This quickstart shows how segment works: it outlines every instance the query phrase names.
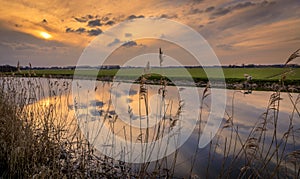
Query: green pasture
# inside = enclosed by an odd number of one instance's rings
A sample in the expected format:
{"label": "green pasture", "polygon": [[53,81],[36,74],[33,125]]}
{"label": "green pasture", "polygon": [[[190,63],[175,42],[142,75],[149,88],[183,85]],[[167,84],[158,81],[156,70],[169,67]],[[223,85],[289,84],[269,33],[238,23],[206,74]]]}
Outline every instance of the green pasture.
{"label": "green pasture", "polygon": [[[244,74],[251,75],[253,79],[262,80],[273,80],[280,79],[280,74],[285,73],[286,79],[293,80],[300,80],[300,68],[277,68],[272,67],[268,68],[223,68],[224,75],[226,79],[244,79]],[[206,69],[198,68],[152,68],[150,72],[152,73],[161,74],[165,76],[172,77],[184,78],[189,77],[189,75],[193,78],[202,78],[200,79],[206,78],[206,72],[210,74],[210,77],[214,78],[219,76],[214,75],[216,71],[221,69],[213,68],[204,68]],[[128,68],[124,69],[101,69],[98,73],[98,77],[112,76],[116,75],[122,77],[128,77],[139,76],[144,73],[144,69],[140,68]],[[45,75],[46,76],[52,75],[53,76],[71,76],[74,74],[74,70],[60,69],[47,69],[43,70],[33,70],[31,73],[35,73],[36,76],[41,76]],[[77,70],[75,75],[84,76],[94,76],[97,74],[97,70],[93,69],[88,70]],[[23,71],[20,73],[24,75],[29,74],[29,71]]]}

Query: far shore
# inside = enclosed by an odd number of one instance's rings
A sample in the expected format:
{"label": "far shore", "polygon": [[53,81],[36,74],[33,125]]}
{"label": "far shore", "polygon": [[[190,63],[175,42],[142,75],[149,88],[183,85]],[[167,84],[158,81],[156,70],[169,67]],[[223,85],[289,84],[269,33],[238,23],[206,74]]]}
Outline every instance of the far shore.
{"label": "far shore", "polygon": [[[253,91],[251,90],[260,91],[273,91],[277,90],[293,92],[300,92],[300,79],[285,79],[283,84],[279,79],[252,79],[250,82],[243,78],[225,78],[225,85],[224,80],[212,79],[213,83],[214,83],[214,87],[218,88],[222,88],[226,87],[228,89],[238,90]],[[126,77],[124,76],[120,78],[116,78],[111,75],[104,75],[93,77],[89,75],[82,75],[74,77],[73,74],[35,74],[25,73],[21,74],[15,73],[0,73],[0,77],[14,77],[37,78],[72,79],[91,80],[104,81],[110,81],[108,82],[117,81],[129,83],[140,83],[140,78],[135,79],[132,77]],[[183,77],[173,77],[171,80],[167,78],[167,86],[187,86],[206,87],[209,80],[205,77],[193,77],[192,79]],[[153,75],[148,78],[145,82],[146,84],[157,85],[161,85],[161,76],[157,75]]]}

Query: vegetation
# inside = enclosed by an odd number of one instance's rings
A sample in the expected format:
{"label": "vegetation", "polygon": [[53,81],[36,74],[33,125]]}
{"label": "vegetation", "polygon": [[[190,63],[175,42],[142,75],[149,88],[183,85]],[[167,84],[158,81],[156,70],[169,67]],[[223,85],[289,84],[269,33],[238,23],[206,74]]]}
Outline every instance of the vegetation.
{"label": "vegetation", "polygon": [[[253,79],[260,80],[278,80],[281,73],[287,72],[286,78],[292,80],[300,80],[300,68],[279,68],[269,67],[271,68],[265,67],[267,68],[223,68],[224,75],[226,79],[234,79],[238,80],[240,79],[244,79],[244,74],[248,74],[252,75]],[[19,73],[14,73],[15,75],[28,76],[28,74],[32,73],[31,77],[32,76],[47,76],[51,75],[53,77],[57,76],[60,77],[66,77],[74,75],[74,70],[62,69],[45,69],[41,70],[33,70],[33,73],[28,70],[24,70]],[[191,75],[191,77],[197,79],[197,78],[204,79],[206,78],[206,74],[203,68],[186,68]],[[125,69],[122,69],[122,74],[128,76],[128,77],[132,76],[136,74],[142,74],[144,69],[142,68],[129,68]],[[166,71],[166,73],[172,77],[179,78],[187,78],[184,76],[179,72],[178,74],[179,68],[166,68],[162,70]],[[99,78],[106,76],[114,76],[118,71],[118,69],[100,69],[98,75]],[[89,76],[94,74],[96,70],[80,70],[79,74]],[[161,72],[161,69],[157,68],[154,68],[150,71],[153,73],[157,73]],[[206,68],[205,70],[211,71],[215,71],[215,68]],[[13,73],[5,73],[9,75]],[[277,76],[273,74],[278,74]]]}
{"label": "vegetation", "polygon": [[[91,143],[84,138],[72,113],[73,107],[68,106],[68,99],[64,97],[70,95],[70,83],[64,80],[60,81],[48,79],[47,84],[43,86],[39,78],[23,78],[1,77],[0,82],[0,178],[88,178],[117,177],[122,178],[145,177],[157,178],[162,177],[171,178],[176,176],[176,169],[180,168],[178,156],[180,149],[175,151],[172,155],[151,163],[147,162],[136,165],[112,159],[96,151]],[[194,178],[200,177],[239,178],[300,178],[300,152],[299,143],[300,129],[296,122],[300,117],[299,109],[300,95],[287,92],[287,96],[292,108],[288,119],[282,119],[280,115],[282,95],[282,90],[287,91],[285,83],[286,74],[282,74],[277,82],[277,87],[274,87],[264,112],[259,119],[252,119],[257,122],[250,129],[244,139],[240,131],[241,126],[235,116],[235,96],[239,95],[241,91],[233,92],[231,109],[227,109],[225,118],[226,122],[222,126],[217,135],[203,151],[207,152],[204,159],[201,158],[201,166],[197,161],[202,151],[196,146],[193,150],[193,155],[190,159],[189,177]],[[176,108],[176,114],[171,114],[165,107],[161,110],[164,114],[155,134],[152,139],[150,131],[146,130],[147,135],[138,135],[139,142],[156,140],[158,135],[169,130],[180,117],[183,104],[181,100]],[[194,132],[199,140],[202,133],[205,122],[203,110],[210,96],[210,89],[208,84],[202,94],[199,121],[197,128]],[[147,109],[149,104],[148,97],[147,79],[141,78],[139,88],[139,104],[143,104]],[[168,94],[165,79],[161,77],[161,84],[158,95],[164,100]],[[109,116],[106,109],[104,117],[113,131],[116,123],[118,115]],[[282,120],[289,124],[287,129],[281,129],[279,125]],[[194,171],[200,171],[202,176],[198,176]],[[265,74],[261,72],[257,76]],[[146,109],[146,117],[149,114]],[[216,161],[217,156],[221,160]],[[132,111],[128,109],[130,115]]]}

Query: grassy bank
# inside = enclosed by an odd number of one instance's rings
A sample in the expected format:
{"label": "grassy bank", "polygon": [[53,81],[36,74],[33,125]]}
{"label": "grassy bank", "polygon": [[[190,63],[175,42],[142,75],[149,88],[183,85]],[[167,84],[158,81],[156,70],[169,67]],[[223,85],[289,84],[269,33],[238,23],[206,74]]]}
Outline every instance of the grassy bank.
{"label": "grassy bank", "polygon": [[[246,80],[245,75],[250,75],[252,78],[251,83],[252,85],[251,90],[261,90],[272,91],[282,77],[283,75],[285,79],[286,89],[295,92],[300,91],[300,68],[283,68],[266,67],[262,68],[223,68],[223,70],[227,89],[242,89]],[[147,77],[149,84],[160,84],[161,74],[169,78],[169,85],[174,85],[173,81],[182,81],[180,82],[188,81],[194,83],[199,87],[205,87],[208,81],[206,72],[210,74],[210,79],[218,81],[219,76],[214,75],[217,68],[154,68],[150,71],[151,75]],[[76,71],[76,78],[92,79],[95,78],[102,81],[112,81],[116,78],[120,80],[129,80],[139,82],[141,76],[144,72],[144,68],[125,68],[121,69],[103,69],[99,70],[91,69],[82,69]],[[10,72],[3,73],[1,74],[7,76],[30,77],[38,77],[70,79],[74,78],[74,70],[60,69],[45,69],[43,70],[26,70],[14,73]]]}
{"label": "grassy bank", "polygon": [[[224,75],[226,79],[233,79],[240,80],[244,79],[244,74],[248,74],[252,76],[255,80],[275,80],[280,78],[280,75],[276,76],[277,74],[281,74],[285,72],[289,72],[286,75],[286,79],[291,80],[300,80],[300,68],[275,68],[271,67],[269,68],[223,68]],[[31,71],[27,70],[21,71],[21,73],[16,72],[15,75],[25,76],[29,74],[33,76],[50,76],[48,75],[57,76],[71,76],[74,74],[74,70],[58,69],[53,70],[51,69],[47,69],[43,70],[37,70]],[[157,73],[155,74],[163,73],[168,74],[169,77],[180,78],[187,78],[188,76],[180,72],[184,69],[180,68],[162,68],[164,69],[155,68],[151,69],[151,73]],[[190,74],[192,78],[197,79],[206,79],[207,77],[205,71],[214,74],[215,68],[206,68],[205,70],[202,68],[186,68]],[[134,76],[137,74],[143,74],[144,68],[128,68],[126,69],[122,69],[122,73],[118,75],[127,77]],[[119,69],[100,69],[97,76],[98,78],[105,77],[111,77],[116,75]],[[80,75],[90,76],[96,74],[97,70],[92,69],[90,70],[80,70],[77,72],[79,76]],[[4,74],[10,75],[13,73],[9,72]],[[215,76],[211,76],[211,78],[215,78]]]}

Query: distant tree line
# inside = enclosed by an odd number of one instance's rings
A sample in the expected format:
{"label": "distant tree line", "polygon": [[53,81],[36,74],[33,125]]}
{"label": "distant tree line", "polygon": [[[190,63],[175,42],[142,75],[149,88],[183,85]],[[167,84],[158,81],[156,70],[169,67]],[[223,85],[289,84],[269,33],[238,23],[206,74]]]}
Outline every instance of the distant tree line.
{"label": "distant tree line", "polygon": [[0,72],[13,72],[17,71],[17,67],[8,65],[3,65],[1,66],[0,67]]}
{"label": "distant tree line", "polygon": [[[56,70],[74,70],[75,68],[88,69],[119,69],[122,68],[118,65],[106,65],[94,67],[90,66],[67,66],[61,67],[57,66],[51,67],[37,67],[25,66],[21,66],[17,67],[9,65],[4,65],[0,66],[0,72],[14,72],[18,71],[18,67],[21,70],[45,70],[49,69]],[[180,66],[176,67],[172,66],[172,68],[214,68],[218,67],[227,68],[264,68],[268,67],[281,68],[285,66],[284,64],[261,65],[251,64],[231,65],[232,64],[228,65],[218,66]],[[290,64],[287,66],[295,68],[300,68],[300,65],[296,64]],[[121,67],[124,68],[137,68],[135,67]],[[138,67],[141,68],[143,67]],[[155,68],[157,67],[152,67]]]}
{"label": "distant tree line", "polygon": [[0,66],[0,72],[15,72],[19,70],[48,70],[46,69],[55,70],[74,70],[76,68],[93,69],[120,69],[120,66],[118,65],[108,65],[95,67],[87,66],[69,66],[61,67],[57,66],[49,67],[41,67],[23,66],[17,66],[17,67],[9,65],[4,65]]}

